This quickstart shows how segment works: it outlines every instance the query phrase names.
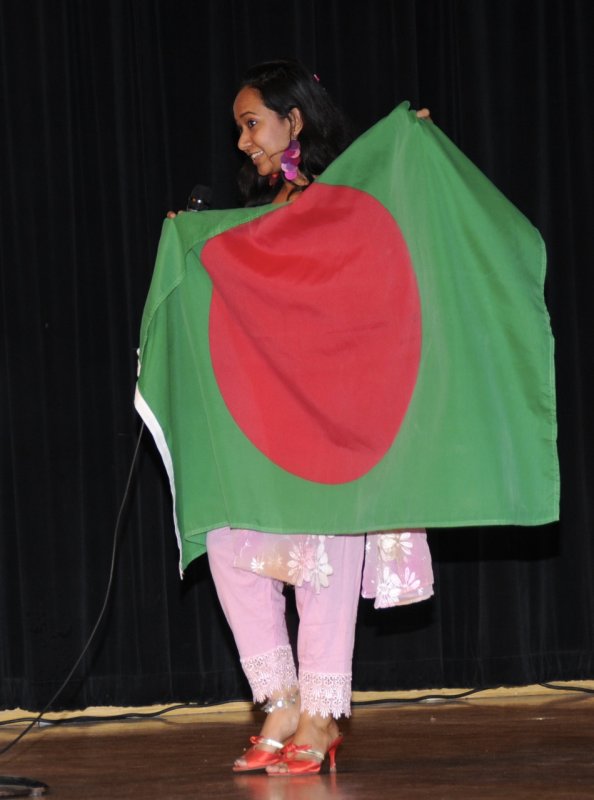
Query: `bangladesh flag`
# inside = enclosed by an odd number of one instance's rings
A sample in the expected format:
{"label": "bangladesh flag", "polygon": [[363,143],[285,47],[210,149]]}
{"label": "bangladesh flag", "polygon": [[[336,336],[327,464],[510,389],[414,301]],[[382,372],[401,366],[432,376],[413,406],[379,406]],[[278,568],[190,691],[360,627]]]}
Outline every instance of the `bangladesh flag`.
{"label": "bangladesh flag", "polygon": [[284,533],[355,533],[405,528],[508,524],[535,525],[557,520],[559,495],[552,338],[543,296],[546,255],[541,235],[434,124],[420,121],[405,102],[358,139],[292,204],[184,214],[165,222],[142,324],[136,407],[154,436],[170,478],[183,567],[205,550],[206,531],[225,526]]}

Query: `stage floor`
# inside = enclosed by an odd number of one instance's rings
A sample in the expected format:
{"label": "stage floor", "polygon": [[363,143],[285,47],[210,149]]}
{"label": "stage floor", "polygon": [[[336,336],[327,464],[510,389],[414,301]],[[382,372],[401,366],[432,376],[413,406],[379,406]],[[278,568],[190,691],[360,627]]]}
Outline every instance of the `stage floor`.
{"label": "stage floor", "polygon": [[[234,775],[230,768],[233,758],[239,755],[258,725],[249,711],[227,711],[174,714],[148,721],[37,727],[0,760],[0,776],[25,776],[49,783],[51,798],[82,799],[157,798],[163,800],[187,798],[257,800],[358,800],[386,798],[465,800],[545,798],[594,798],[594,696],[545,690],[529,696],[502,696],[395,706],[355,706],[352,718],[341,725],[346,737],[337,759],[338,773],[296,778],[268,778],[265,774]],[[17,725],[0,729],[1,748],[23,729]]]}

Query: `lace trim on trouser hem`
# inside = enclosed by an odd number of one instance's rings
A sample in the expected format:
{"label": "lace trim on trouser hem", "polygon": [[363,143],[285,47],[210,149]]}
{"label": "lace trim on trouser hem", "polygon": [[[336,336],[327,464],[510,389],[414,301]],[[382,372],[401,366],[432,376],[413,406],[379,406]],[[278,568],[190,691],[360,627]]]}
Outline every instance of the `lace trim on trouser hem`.
{"label": "lace trim on trouser hem", "polygon": [[312,714],[318,714],[324,717],[331,716],[335,718],[342,716],[350,716],[351,710],[351,689],[352,677],[351,673],[326,673],[300,672],[299,678],[301,701],[301,710]]}
{"label": "lace trim on trouser hem", "polygon": [[272,696],[276,692],[298,686],[298,681],[291,646],[283,645],[265,653],[247,658],[241,659],[241,665],[248,680],[254,697],[254,702],[261,702]]}

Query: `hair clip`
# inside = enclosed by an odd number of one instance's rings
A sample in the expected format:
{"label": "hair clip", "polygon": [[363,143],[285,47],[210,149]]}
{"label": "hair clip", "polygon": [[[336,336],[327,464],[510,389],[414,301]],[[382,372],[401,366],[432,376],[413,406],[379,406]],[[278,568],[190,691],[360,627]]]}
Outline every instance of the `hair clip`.
{"label": "hair clip", "polygon": [[317,74],[313,73],[313,77],[316,81],[316,82],[320,83],[320,79]]}

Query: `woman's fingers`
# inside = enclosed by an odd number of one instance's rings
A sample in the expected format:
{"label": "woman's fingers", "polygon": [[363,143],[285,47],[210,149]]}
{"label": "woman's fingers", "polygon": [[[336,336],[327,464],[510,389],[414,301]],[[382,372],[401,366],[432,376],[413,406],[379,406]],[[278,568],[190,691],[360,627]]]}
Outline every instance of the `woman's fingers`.
{"label": "woman's fingers", "polygon": [[431,120],[431,116],[430,111],[428,108],[422,108],[416,112],[416,114],[418,118]]}

